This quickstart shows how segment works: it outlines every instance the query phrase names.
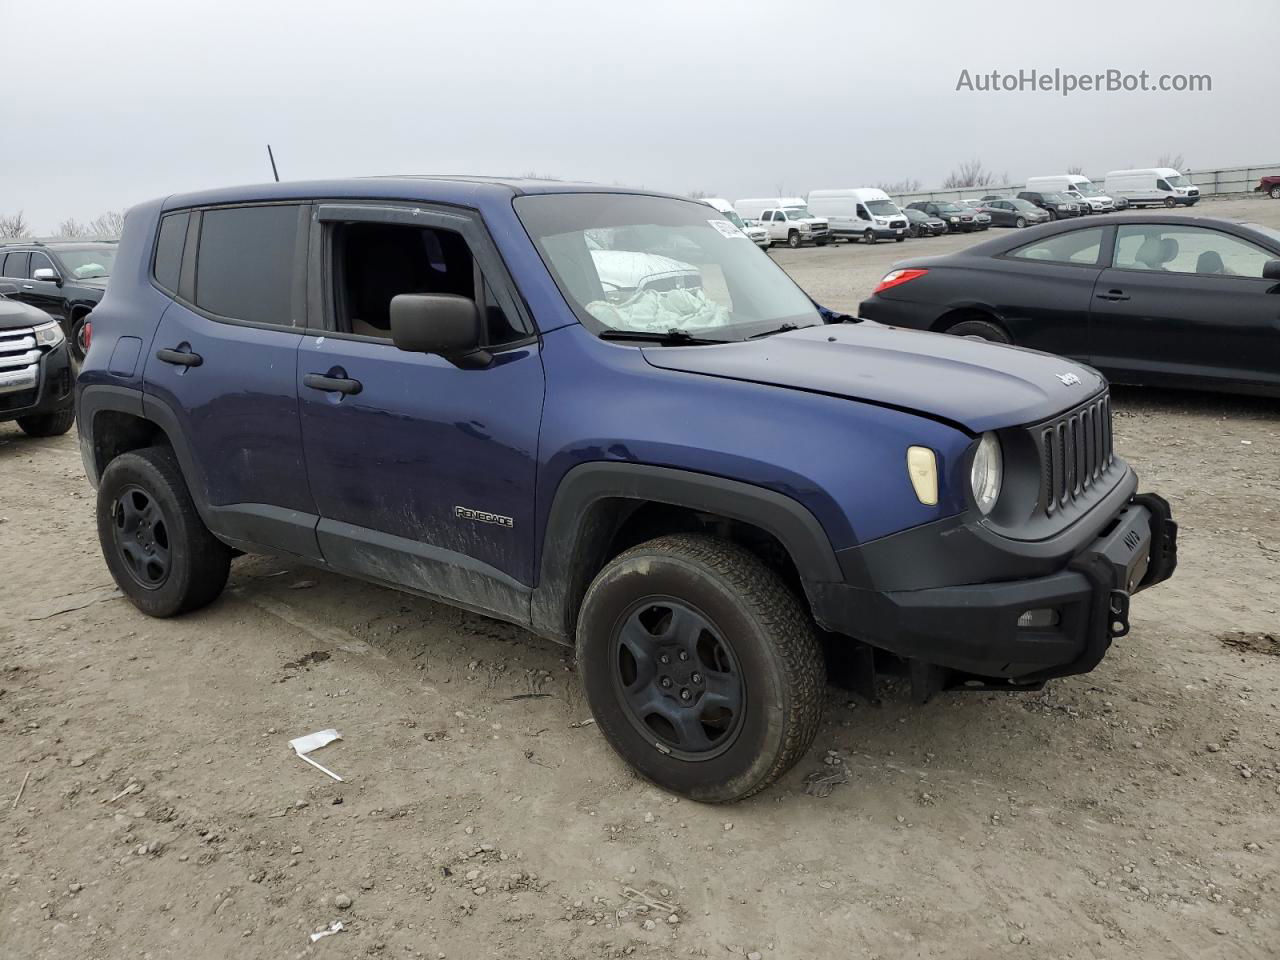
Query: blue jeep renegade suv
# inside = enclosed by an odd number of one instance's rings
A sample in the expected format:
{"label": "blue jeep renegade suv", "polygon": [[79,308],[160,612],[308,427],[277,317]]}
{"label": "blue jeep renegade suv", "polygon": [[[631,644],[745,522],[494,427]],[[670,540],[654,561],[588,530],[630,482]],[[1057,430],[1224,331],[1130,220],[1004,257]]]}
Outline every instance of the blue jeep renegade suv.
{"label": "blue jeep renegade suv", "polygon": [[574,646],[592,712],[611,745],[646,778],[693,799],[727,802],[763,789],[796,762],[816,736],[825,685],[824,650],[884,650],[904,660],[919,694],[961,685],[1031,689],[1050,678],[1092,670],[1127,627],[1130,596],[1173,573],[1176,528],[1159,496],[1138,493],[1135,473],[1113,452],[1108,385],[1093,369],[1040,353],[864,322],[820,308],[732,224],[697,201],[626,190],[522,180],[402,177],[256,186],[168,197],[131,210],[76,393],[82,454],[97,495],[101,548],[118,585],[143,612],[164,618],[198,608],[220,595],[235,551],[270,553],[460,605]]}

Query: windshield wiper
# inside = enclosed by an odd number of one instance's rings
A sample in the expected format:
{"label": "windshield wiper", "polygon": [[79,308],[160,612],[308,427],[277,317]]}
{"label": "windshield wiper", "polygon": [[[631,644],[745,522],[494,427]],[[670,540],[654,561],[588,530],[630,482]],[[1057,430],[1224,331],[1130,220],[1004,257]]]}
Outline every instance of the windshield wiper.
{"label": "windshield wiper", "polygon": [[785,322],[776,327],[747,337],[746,339],[754,339],[761,338],[777,334],[801,329],[800,325],[790,322]]}
{"label": "windshield wiper", "polygon": [[671,328],[664,332],[615,329],[604,330],[598,336],[605,340],[630,340],[657,343],[663,345],[687,345],[718,344],[728,342],[723,340],[695,337],[687,331],[677,328]]}

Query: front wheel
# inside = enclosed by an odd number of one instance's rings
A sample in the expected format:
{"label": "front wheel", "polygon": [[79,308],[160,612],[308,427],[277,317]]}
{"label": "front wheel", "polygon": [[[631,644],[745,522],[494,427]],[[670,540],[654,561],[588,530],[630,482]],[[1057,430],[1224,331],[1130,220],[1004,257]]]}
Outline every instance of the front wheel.
{"label": "front wheel", "polygon": [[788,233],[787,244],[792,249],[798,248],[801,244],[801,239],[800,234],[796,231],[792,231]]}
{"label": "front wheel", "polygon": [[60,436],[68,432],[75,421],[75,407],[69,402],[66,406],[50,413],[21,417],[17,419],[18,426],[29,436],[37,438]]}
{"label": "front wheel", "polygon": [[1280,184],[1271,186],[1269,191],[1269,195],[1272,199],[1276,199],[1280,200]]}
{"label": "front wheel", "polygon": [[732,542],[701,535],[669,535],[652,540],[615,557],[594,580],[583,599],[577,630],[577,660],[593,717],[613,749],[645,778],[675,793],[703,802],[731,802],[750,796],[777,780],[804,755],[815,737],[821,717],[825,671],[815,627],[794,592],[754,554]]}
{"label": "front wheel", "polygon": [[1017,217],[1014,224],[1016,228],[1021,229],[1026,227],[1027,223],[1026,219],[1022,217]]}
{"label": "front wheel", "polygon": [[877,241],[874,231],[868,228],[863,234],[863,239],[866,244],[875,244]]}
{"label": "front wheel", "polygon": [[119,455],[105,468],[97,493],[97,522],[100,544],[108,567],[121,591],[143,612],[155,617],[168,617],[195,610],[213,601],[222,591],[228,578],[231,550],[209,532],[199,516],[172,451],[163,447],[150,447]]}
{"label": "front wheel", "polygon": [[1165,208],[1171,209],[1177,206],[1176,200],[1172,197],[1166,197],[1164,201]]}

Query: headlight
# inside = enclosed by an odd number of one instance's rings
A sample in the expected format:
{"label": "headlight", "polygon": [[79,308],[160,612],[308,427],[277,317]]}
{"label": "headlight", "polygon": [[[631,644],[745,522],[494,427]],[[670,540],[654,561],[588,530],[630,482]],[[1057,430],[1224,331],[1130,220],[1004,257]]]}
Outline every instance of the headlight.
{"label": "headlight", "polygon": [[34,328],[33,333],[38,345],[52,348],[61,345],[65,340],[65,336],[59,324],[56,321],[42,324]]}
{"label": "headlight", "polygon": [[811,229],[811,225],[807,223],[801,223],[799,229],[803,232],[809,232]]}
{"label": "headlight", "polygon": [[958,222],[958,217],[954,216],[950,216],[949,218],[949,222],[954,223]]}
{"label": "headlight", "polygon": [[875,224],[884,225],[888,223],[887,220],[879,217],[875,217],[874,220]]}
{"label": "headlight", "polygon": [[988,432],[981,437],[974,455],[971,468],[971,487],[975,503],[984,515],[989,514],[996,504],[1001,490],[1003,469],[1001,447],[998,439],[994,433]]}

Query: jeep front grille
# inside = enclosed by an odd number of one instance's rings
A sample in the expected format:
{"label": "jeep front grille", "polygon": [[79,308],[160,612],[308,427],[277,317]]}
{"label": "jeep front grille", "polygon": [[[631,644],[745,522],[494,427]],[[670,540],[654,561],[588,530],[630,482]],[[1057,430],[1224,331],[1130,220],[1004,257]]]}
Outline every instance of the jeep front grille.
{"label": "jeep front grille", "polygon": [[1041,505],[1045,514],[1051,516],[1088,493],[1111,466],[1114,460],[1109,393],[1104,392],[1084,404],[1053,419],[1030,428],[1037,442],[1041,460]]}

